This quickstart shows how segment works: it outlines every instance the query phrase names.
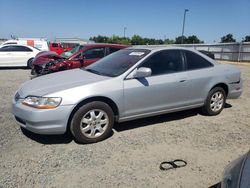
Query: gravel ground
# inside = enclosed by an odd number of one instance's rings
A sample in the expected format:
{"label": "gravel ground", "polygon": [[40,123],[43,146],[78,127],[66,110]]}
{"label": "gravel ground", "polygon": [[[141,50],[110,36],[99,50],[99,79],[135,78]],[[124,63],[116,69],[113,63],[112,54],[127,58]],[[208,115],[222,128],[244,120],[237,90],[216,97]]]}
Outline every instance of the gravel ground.
{"label": "gravel ground", "polygon": [[[208,187],[220,181],[223,170],[228,163],[250,149],[250,117],[249,113],[250,101],[250,65],[238,65],[242,71],[242,75],[244,82],[244,92],[241,98],[237,100],[227,100],[228,104],[221,114],[215,117],[208,117],[200,115],[198,110],[192,110],[143,119],[115,125],[113,135],[104,141],[95,144],[83,145],[76,144],[69,135],[55,136],[40,136],[20,129],[13,119],[11,112],[11,97],[23,81],[29,80],[29,70],[21,69],[5,69],[0,70],[0,151],[0,187],[193,187]],[[167,171],[159,171],[159,165],[161,161],[177,159],[178,158],[186,160],[188,165],[183,168]]]}

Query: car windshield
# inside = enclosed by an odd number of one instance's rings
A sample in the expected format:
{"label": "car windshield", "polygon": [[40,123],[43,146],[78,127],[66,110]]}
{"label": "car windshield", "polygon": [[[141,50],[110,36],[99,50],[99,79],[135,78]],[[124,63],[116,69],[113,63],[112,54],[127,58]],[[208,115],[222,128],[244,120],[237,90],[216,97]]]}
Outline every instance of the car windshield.
{"label": "car windshield", "polygon": [[93,73],[112,77],[119,76],[130,68],[137,63],[137,62],[148,54],[149,54],[150,50],[140,49],[123,49],[109,55],[86,67],[85,70]]}
{"label": "car windshield", "polygon": [[81,45],[79,45],[77,46],[72,49],[61,54],[62,57],[68,58],[75,54],[76,53],[80,50],[84,48],[86,46]]}
{"label": "car windshield", "polygon": [[79,45],[73,48],[74,49],[67,51],[70,52],[72,54],[76,53],[77,52],[83,48],[85,46],[81,45]]}

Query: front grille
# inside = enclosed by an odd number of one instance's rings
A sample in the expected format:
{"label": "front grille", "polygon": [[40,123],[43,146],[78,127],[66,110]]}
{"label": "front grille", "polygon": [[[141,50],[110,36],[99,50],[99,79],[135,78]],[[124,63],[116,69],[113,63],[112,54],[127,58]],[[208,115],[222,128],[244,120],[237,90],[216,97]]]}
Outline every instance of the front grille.
{"label": "front grille", "polygon": [[16,116],[15,117],[16,121],[17,121],[22,124],[25,125],[26,125],[26,122],[22,119]]}

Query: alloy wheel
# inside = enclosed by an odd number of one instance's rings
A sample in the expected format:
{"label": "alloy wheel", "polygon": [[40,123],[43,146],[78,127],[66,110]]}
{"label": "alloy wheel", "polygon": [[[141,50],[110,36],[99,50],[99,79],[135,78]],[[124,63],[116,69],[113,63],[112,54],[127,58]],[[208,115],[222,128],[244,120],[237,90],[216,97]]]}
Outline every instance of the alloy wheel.
{"label": "alloy wheel", "polygon": [[83,135],[84,135],[89,138],[96,138],[100,136],[104,133],[107,128],[109,123],[109,119],[107,113],[102,110],[98,109],[94,109],[89,111],[83,116],[83,117],[80,122],[80,129]]}
{"label": "alloy wheel", "polygon": [[213,112],[217,112],[220,111],[223,106],[224,102],[224,96],[222,92],[218,91],[214,93],[211,98],[210,103],[210,107]]}

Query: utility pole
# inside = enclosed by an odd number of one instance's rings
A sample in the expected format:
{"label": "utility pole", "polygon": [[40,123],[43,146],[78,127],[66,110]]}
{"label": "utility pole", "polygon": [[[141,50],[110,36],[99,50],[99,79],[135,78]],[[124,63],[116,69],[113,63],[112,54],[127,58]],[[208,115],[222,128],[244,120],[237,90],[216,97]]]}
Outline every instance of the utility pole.
{"label": "utility pole", "polygon": [[185,25],[186,13],[187,12],[190,10],[186,9],[184,11],[183,24],[182,31],[182,35],[181,44],[183,44],[184,40],[184,29]]}
{"label": "utility pole", "polygon": [[124,27],[124,39],[126,36],[126,31],[127,27]]}

